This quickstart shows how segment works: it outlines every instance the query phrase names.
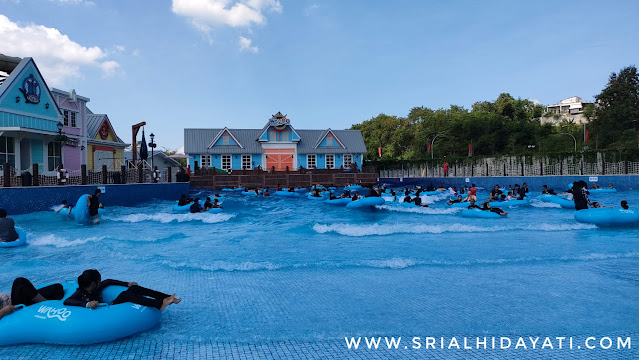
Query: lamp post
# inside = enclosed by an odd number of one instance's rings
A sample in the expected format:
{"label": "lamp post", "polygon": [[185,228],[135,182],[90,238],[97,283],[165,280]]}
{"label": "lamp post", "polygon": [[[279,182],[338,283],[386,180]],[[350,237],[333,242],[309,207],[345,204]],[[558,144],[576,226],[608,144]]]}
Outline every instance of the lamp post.
{"label": "lamp post", "polygon": [[437,137],[443,134],[438,134],[436,135],[435,135],[431,142],[431,159],[434,159],[434,142]]}
{"label": "lamp post", "polygon": [[154,163],[154,149],[157,145],[154,141],[154,137],[156,136],[152,133],[150,134],[151,142],[149,143],[149,147],[151,147],[152,151],[152,159],[151,157],[152,163],[152,170],[155,170]]}
{"label": "lamp post", "polygon": [[58,136],[56,136],[59,146],[59,149],[60,161],[58,165],[61,166],[62,164],[62,142],[66,136],[64,136],[62,131],[63,127],[64,126],[62,122],[59,121],[57,124],[58,134]]}
{"label": "lamp post", "polygon": [[559,133],[561,134],[568,135],[573,138],[574,142],[574,152],[577,152],[577,144],[576,139],[572,134],[568,133]]}

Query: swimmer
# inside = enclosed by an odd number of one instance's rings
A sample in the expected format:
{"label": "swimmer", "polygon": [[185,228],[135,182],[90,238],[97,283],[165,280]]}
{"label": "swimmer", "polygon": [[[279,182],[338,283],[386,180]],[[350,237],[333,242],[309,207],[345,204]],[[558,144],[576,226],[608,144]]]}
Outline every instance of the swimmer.
{"label": "swimmer", "polygon": [[221,204],[219,204],[218,199],[214,199],[212,204],[211,208],[223,208]]}
{"label": "swimmer", "polygon": [[468,209],[480,209],[482,208],[475,204],[476,201],[473,199],[470,200],[470,206],[469,204]]}
{"label": "swimmer", "polygon": [[448,205],[451,205],[455,203],[459,203],[463,202],[463,198],[462,195],[458,195],[456,199],[449,199],[447,202]]}
{"label": "swimmer", "polygon": [[630,209],[629,208],[628,204],[626,200],[622,200],[621,203],[621,208],[626,210]]}
{"label": "swimmer", "polygon": [[201,212],[201,208],[199,202],[200,199],[198,198],[196,198],[192,205],[191,204],[190,209],[189,207],[191,213],[197,213]]}
{"label": "swimmer", "polygon": [[0,209],[0,242],[10,242],[18,240],[19,236],[15,229],[15,221],[11,218],[7,218],[7,213],[5,209]]}
{"label": "swimmer", "polygon": [[351,198],[352,201],[355,201],[359,199],[359,196],[357,191],[355,191],[354,190],[353,195]]}
{"label": "swimmer", "polygon": [[483,205],[483,209],[482,210],[486,211],[490,211],[502,216],[505,216],[509,213],[502,211],[504,210],[498,207],[494,207],[494,208],[490,206],[489,202],[485,202]]}
{"label": "swimmer", "polygon": [[128,289],[124,291],[113,301],[111,305],[115,305],[127,302],[155,308],[162,311],[169,305],[181,302],[182,298],[176,298],[176,294],[170,295],[161,293],[144,287],[138,286],[136,282],[126,282],[110,279],[102,281],[100,273],[94,269],[90,269],[83,272],[78,278],[78,288],[74,294],[64,301],[64,305],[69,306],[77,306],[95,309],[99,307],[99,303],[104,302],[102,296],[102,291],[106,286],[115,285],[127,287]]}
{"label": "swimmer", "polygon": [[207,197],[205,201],[205,202],[202,207],[204,212],[212,208],[213,204],[211,202],[211,198],[209,197]]}
{"label": "swimmer", "polygon": [[70,214],[72,210],[72,208],[76,205],[74,204],[70,204],[66,201],[68,200],[62,200],[61,205],[61,207],[57,210],[54,212],[59,213],[63,210],[68,210],[65,212],[63,213]]}

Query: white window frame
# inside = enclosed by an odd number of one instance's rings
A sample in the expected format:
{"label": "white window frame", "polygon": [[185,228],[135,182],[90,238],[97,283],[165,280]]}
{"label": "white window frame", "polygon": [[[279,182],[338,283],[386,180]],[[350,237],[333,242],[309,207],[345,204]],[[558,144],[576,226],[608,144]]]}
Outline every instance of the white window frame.
{"label": "white window frame", "polygon": [[[230,155],[222,155],[221,158],[221,169],[227,171],[232,169],[232,156]],[[224,160],[228,160],[228,165],[225,164],[226,161]]]}
{"label": "white window frame", "polygon": [[[351,154],[344,154],[343,157],[343,164],[344,168],[347,168],[351,166],[353,162],[353,155]],[[347,157],[350,159],[348,163],[347,164],[347,160],[346,162]]]}
{"label": "white window frame", "polygon": [[[6,162],[10,164],[10,165],[14,167],[16,166],[15,161],[16,139],[13,137],[4,136],[0,136],[0,137],[5,139],[5,147],[0,149],[0,168]],[[13,143],[10,149],[9,147],[9,142]],[[12,158],[12,160],[9,159]]]}
{"label": "white window frame", "polygon": [[[335,169],[335,155],[333,154],[326,154],[325,157],[325,168],[328,169]],[[332,159],[331,161],[332,163],[329,167],[329,156]]]}
{"label": "white window frame", "polygon": [[70,126],[74,128],[77,128],[77,114],[79,113],[74,112],[70,112]]}
{"label": "white window frame", "polygon": [[210,168],[212,164],[211,161],[211,155],[201,155],[200,167],[204,169],[206,169]]}
{"label": "white window frame", "polygon": [[63,110],[64,119],[63,120],[63,125],[65,126],[69,126],[69,115],[70,111],[68,110]]}
{"label": "white window frame", "polygon": [[[317,166],[317,159],[316,154],[307,154],[307,168],[309,169],[316,168]],[[312,158],[312,162],[311,160]]]}
{"label": "white window frame", "polygon": [[[61,143],[56,141],[52,141],[47,144],[47,165],[48,171],[55,171],[58,167],[58,165],[62,164]],[[51,160],[53,160],[53,164],[51,164]],[[52,150],[53,156],[51,153]]]}
{"label": "white window frame", "polygon": [[242,170],[246,169],[247,170],[252,170],[252,155],[250,154],[243,154],[242,157]]}

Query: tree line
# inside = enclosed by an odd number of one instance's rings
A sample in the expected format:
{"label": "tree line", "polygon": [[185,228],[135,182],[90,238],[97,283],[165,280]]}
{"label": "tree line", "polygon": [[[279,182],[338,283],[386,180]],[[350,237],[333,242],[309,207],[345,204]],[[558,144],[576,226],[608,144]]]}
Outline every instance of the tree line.
{"label": "tree line", "polygon": [[[405,117],[382,114],[350,127],[361,131],[367,148],[367,160],[426,160],[432,158],[477,156],[534,155],[572,152],[577,141],[577,151],[624,150],[636,151],[638,146],[639,122],[639,75],[635,66],[630,66],[611,74],[607,85],[595,98],[595,105],[584,108],[584,116],[589,120],[585,128],[581,125],[565,120],[556,125],[550,124],[541,124],[540,119],[546,113],[546,107],[527,99],[515,98],[507,93],[500,94],[495,101],[483,101],[474,103],[471,109],[453,105],[446,109],[435,110],[424,107],[413,107]],[[585,129],[588,133],[588,140],[584,139]],[[381,158],[377,151],[381,146]]]}

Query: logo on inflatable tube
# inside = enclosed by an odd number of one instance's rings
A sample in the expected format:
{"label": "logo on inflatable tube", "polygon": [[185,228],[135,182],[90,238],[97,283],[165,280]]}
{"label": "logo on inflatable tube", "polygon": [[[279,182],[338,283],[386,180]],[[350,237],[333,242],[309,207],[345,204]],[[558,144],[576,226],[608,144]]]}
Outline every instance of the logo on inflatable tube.
{"label": "logo on inflatable tube", "polygon": [[38,314],[46,314],[46,317],[41,315],[35,315],[35,317],[43,319],[50,318],[56,318],[61,321],[66,321],[69,316],[71,316],[72,312],[66,308],[56,308],[48,306],[41,306],[38,310]]}

